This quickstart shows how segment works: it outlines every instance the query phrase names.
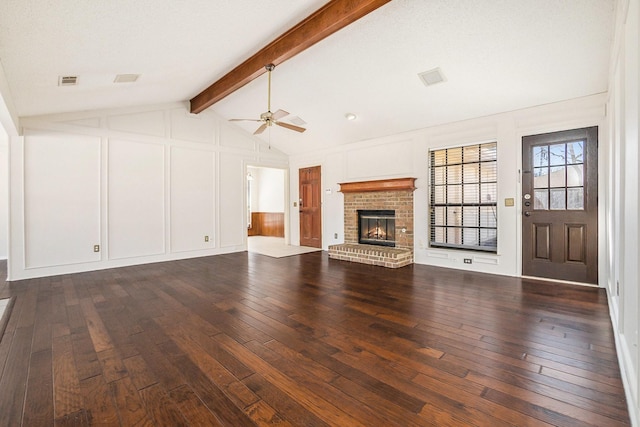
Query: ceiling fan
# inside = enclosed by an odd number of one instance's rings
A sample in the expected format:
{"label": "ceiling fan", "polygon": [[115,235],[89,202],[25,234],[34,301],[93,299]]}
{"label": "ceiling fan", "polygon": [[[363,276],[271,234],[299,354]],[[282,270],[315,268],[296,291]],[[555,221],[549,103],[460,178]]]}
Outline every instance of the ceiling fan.
{"label": "ceiling fan", "polygon": [[274,124],[285,128],[299,132],[303,132],[307,129],[287,123],[284,123],[279,120],[290,114],[286,111],[280,109],[275,112],[271,113],[271,73],[276,66],[273,64],[267,64],[265,67],[268,73],[268,106],[267,111],[261,114],[259,119],[231,119],[228,121],[248,121],[263,122],[254,133],[254,135],[261,134],[266,129]]}

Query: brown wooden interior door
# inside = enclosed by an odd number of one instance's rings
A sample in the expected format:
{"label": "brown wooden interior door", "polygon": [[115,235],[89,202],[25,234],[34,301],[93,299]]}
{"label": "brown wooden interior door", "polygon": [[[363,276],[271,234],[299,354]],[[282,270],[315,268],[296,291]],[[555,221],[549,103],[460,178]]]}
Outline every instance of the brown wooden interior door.
{"label": "brown wooden interior door", "polygon": [[522,222],[522,240],[523,248],[522,275],[597,284],[598,279],[597,236],[597,127],[587,128],[523,137]]}
{"label": "brown wooden interior door", "polygon": [[322,247],[321,207],[321,166],[305,168],[299,170],[299,190],[300,198],[299,202],[300,224],[300,245],[318,248]]}

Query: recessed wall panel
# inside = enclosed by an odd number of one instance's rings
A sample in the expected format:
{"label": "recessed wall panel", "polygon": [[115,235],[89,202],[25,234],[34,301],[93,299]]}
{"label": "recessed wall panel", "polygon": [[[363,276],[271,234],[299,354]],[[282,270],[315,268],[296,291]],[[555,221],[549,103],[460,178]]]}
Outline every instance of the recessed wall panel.
{"label": "recessed wall panel", "polygon": [[63,133],[27,131],[25,135],[24,150],[25,183],[24,192],[25,246],[25,264],[26,268],[46,267],[96,261],[100,260],[100,253],[93,252],[93,245],[101,244],[100,237],[100,176],[101,172],[100,149],[100,138],[81,135]]}
{"label": "recessed wall panel", "polygon": [[241,157],[235,155],[222,153],[220,156],[220,173],[221,181],[219,187],[219,196],[220,234],[220,244],[222,248],[242,245],[247,232],[244,219],[246,214],[244,205],[245,178],[243,171],[243,165]]}
{"label": "recessed wall panel", "polygon": [[165,184],[164,167],[164,148],[161,144],[141,143],[133,141],[111,139],[109,143],[108,193],[109,205],[108,215],[109,257],[113,259],[163,254],[165,250],[165,223],[164,188]]}
{"label": "recessed wall panel", "polygon": [[215,197],[214,166],[214,153],[209,151],[179,148],[173,147],[171,151],[171,184],[170,191],[171,209],[171,252],[177,252],[209,248],[214,247],[214,201]]}

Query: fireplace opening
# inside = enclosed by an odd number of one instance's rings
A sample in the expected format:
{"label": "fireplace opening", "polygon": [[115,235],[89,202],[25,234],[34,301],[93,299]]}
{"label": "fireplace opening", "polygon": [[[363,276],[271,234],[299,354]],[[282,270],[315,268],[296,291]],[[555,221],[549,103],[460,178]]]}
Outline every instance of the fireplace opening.
{"label": "fireplace opening", "polygon": [[385,246],[395,247],[395,210],[358,210],[358,243]]}

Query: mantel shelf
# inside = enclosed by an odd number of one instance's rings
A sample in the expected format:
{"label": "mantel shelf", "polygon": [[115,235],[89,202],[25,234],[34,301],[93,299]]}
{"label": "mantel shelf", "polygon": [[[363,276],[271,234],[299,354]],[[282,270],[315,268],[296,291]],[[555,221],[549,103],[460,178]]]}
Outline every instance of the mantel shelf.
{"label": "mantel shelf", "polygon": [[399,178],[397,179],[392,179],[380,180],[357,182],[339,183],[340,187],[340,192],[347,193],[372,192],[379,191],[402,191],[409,190],[411,191],[415,190],[415,178]]}

